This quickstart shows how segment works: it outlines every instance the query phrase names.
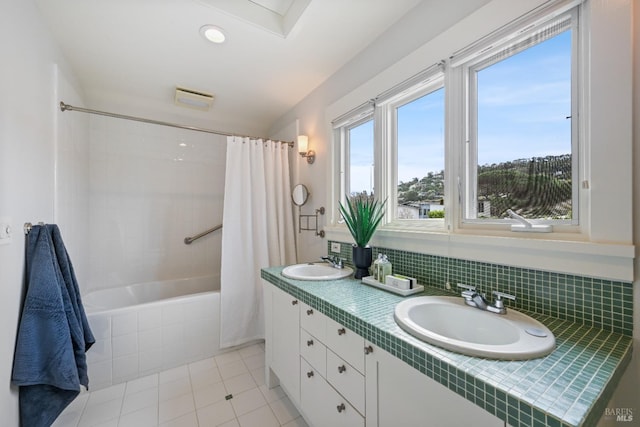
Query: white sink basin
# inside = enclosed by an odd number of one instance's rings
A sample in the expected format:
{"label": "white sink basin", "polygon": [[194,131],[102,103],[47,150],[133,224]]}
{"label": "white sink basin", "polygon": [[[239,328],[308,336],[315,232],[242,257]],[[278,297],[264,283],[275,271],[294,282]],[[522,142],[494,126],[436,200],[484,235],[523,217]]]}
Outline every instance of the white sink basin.
{"label": "white sink basin", "polygon": [[340,269],[336,268],[324,263],[320,264],[310,263],[298,264],[285,267],[282,272],[282,275],[288,278],[300,280],[322,281],[339,279],[347,277],[353,273],[352,269],[346,266]]}
{"label": "white sink basin", "polygon": [[555,350],[555,338],[552,332],[541,323],[525,314],[510,309],[503,315],[488,312],[466,305],[462,297],[425,296],[408,299],[397,304],[394,313],[395,320],[401,328],[410,334],[428,343],[471,356],[510,360],[524,360],[544,356]]}

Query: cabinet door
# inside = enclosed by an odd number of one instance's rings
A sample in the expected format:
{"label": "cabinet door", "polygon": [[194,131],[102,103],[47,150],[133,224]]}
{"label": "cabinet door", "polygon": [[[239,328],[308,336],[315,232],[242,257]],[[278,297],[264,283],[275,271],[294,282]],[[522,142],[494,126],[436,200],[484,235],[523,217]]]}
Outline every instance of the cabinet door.
{"label": "cabinet door", "polygon": [[342,396],[303,359],[301,361],[301,408],[306,420],[311,427],[364,427],[365,424],[364,419],[350,404],[346,399]]}
{"label": "cabinet door", "polygon": [[366,379],[367,403],[366,408],[367,426],[390,427],[410,427],[427,426],[450,427],[468,426],[481,427],[504,427],[504,422],[408,365],[408,364],[377,347],[371,346],[373,350],[366,357]]}
{"label": "cabinet door", "polygon": [[271,367],[280,380],[280,384],[286,392],[289,398],[297,405],[300,400],[300,363],[299,352],[300,344],[299,311],[300,302],[292,296],[279,289],[274,287],[272,297],[272,329],[271,333],[272,339],[272,363]]}

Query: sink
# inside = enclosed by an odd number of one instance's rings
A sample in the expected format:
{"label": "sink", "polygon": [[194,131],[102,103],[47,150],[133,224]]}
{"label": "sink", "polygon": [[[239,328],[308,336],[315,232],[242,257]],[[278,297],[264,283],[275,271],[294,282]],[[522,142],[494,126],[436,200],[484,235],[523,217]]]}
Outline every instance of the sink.
{"label": "sink", "polygon": [[461,297],[425,296],[404,300],[396,305],[394,315],[396,323],[408,333],[428,343],[470,356],[509,360],[525,360],[548,355],[555,349],[555,338],[552,332],[538,321],[520,312],[510,309],[503,315],[492,313],[468,306]]}
{"label": "sink", "polygon": [[334,280],[344,278],[350,276],[354,271],[350,268],[345,266],[341,269],[336,268],[324,263],[306,263],[304,264],[298,264],[285,267],[282,272],[282,275],[288,278],[300,280],[321,281]]}

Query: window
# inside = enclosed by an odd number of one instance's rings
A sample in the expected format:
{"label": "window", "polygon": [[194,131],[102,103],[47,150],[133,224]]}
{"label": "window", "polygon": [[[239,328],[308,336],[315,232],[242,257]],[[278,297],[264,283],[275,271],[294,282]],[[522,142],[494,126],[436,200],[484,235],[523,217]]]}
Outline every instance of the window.
{"label": "window", "polygon": [[574,86],[575,75],[574,29],[576,21],[574,15],[568,14],[554,22],[501,46],[491,48],[487,57],[463,65],[468,79],[467,99],[469,112],[468,129],[466,196],[465,220],[488,222],[507,218],[508,208],[528,219],[561,224],[576,224],[578,216],[577,189],[577,104]]}
{"label": "window", "polygon": [[397,219],[429,219],[432,211],[444,211],[444,89],[440,79],[434,90],[395,107],[397,158],[397,190],[395,196],[397,204]]}
{"label": "window", "polygon": [[339,201],[346,196],[366,192],[387,201],[386,229],[458,230],[462,228],[509,230],[514,220],[506,215],[509,209],[533,222],[551,223],[562,231],[579,231],[579,183],[586,178],[579,167],[584,146],[579,137],[579,60],[578,7],[564,3],[536,11],[506,26],[401,83],[334,121],[334,134],[340,148],[334,164],[340,164]]}
{"label": "window", "polygon": [[351,127],[346,128],[347,136],[347,145],[349,148],[349,177],[347,194],[351,196],[365,193],[368,194],[374,194],[374,147],[373,120],[370,119]]}

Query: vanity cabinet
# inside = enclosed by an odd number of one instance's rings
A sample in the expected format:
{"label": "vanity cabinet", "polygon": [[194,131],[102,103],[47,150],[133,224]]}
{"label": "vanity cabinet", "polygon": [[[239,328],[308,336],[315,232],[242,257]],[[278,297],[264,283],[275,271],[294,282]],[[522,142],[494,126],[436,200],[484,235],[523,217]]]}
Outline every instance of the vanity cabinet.
{"label": "vanity cabinet", "polygon": [[[277,384],[277,380],[311,427],[339,426],[352,427],[411,427],[422,426],[455,427],[466,425],[477,427],[505,427],[504,422],[468,401],[372,343],[366,342],[363,337],[269,283],[263,281],[265,298],[266,374],[267,383],[271,388]],[[277,379],[272,378],[271,372],[276,373]]]}
{"label": "vanity cabinet", "polygon": [[[300,306],[301,302],[287,293],[271,285],[264,287],[265,304],[271,304],[270,309],[266,309],[267,317],[271,316],[270,321],[266,318],[267,328],[267,345],[271,347],[265,352],[270,353],[270,368],[276,375],[281,386],[285,391],[292,402],[299,405],[300,395],[300,359],[299,355],[300,341]],[[267,384],[273,385],[273,380],[268,380]],[[271,343],[269,344],[269,336]]]}
{"label": "vanity cabinet", "polygon": [[366,413],[367,427],[403,427],[426,426],[451,427],[467,426],[482,427],[505,427],[503,421],[438,383],[389,353],[370,343],[367,343],[368,353],[366,357]]}
{"label": "vanity cabinet", "polygon": [[303,303],[300,314],[301,339],[300,344],[301,411],[311,426],[364,426],[365,399],[364,388],[364,355],[363,351],[364,341],[362,337]]}

